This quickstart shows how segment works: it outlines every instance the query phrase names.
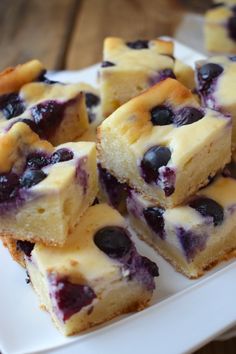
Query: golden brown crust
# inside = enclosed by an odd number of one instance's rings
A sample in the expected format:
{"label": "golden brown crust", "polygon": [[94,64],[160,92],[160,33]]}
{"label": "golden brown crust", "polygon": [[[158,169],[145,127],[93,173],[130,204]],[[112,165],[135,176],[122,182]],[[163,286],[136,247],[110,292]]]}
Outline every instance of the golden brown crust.
{"label": "golden brown crust", "polygon": [[8,250],[14,261],[15,261],[21,265],[23,267],[25,267],[24,255],[23,254],[18,248],[17,245],[17,241],[10,238],[6,236],[0,236],[1,239],[3,244]]}
{"label": "golden brown crust", "polygon": [[0,94],[4,94],[18,91],[24,84],[31,82],[37,79],[43,71],[44,70],[45,70],[41,62],[37,60],[33,60],[23,64],[12,67],[7,68],[3,71],[0,74]]}
{"label": "golden brown crust", "polygon": [[[69,336],[74,335],[78,333],[80,333],[95,327],[95,326],[100,325],[119,316],[134,312],[138,312],[143,310],[144,309],[149,306],[150,299],[144,299],[140,301],[138,301],[138,300],[129,306],[128,306],[124,309],[122,309],[119,311],[113,313],[109,316],[106,317],[100,321],[95,321],[97,322],[91,321],[87,321],[78,331],[74,331],[68,334],[65,335]],[[61,330],[60,329],[57,324],[53,319],[53,316],[52,318],[53,322],[59,330]]]}

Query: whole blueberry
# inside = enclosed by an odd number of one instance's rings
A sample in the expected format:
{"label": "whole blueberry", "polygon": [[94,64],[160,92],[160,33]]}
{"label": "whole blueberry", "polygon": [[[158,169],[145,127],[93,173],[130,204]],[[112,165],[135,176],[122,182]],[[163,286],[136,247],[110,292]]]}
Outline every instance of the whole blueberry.
{"label": "whole blueberry", "polygon": [[165,210],[161,208],[157,207],[148,207],[143,210],[143,214],[147,223],[152,230],[159,236],[163,239],[164,237],[164,224],[165,226],[163,215]]}
{"label": "whole blueberry", "polygon": [[142,256],[141,259],[141,263],[144,268],[146,268],[151,276],[155,277],[159,276],[159,270],[157,265],[146,257]]}
{"label": "whole blueberry", "polygon": [[148,49],[149,45],[149,41],[147,40],[138,40],[131,42],[127,42],[126,44],[129,48],[138,50],[141,49]]}
{"label": "whole blueberry", "polygon": [[100,103],[100,99],[99,96],[96,95],[90,92],[86,92],[85,94],[86,106],[89,108],[96,106]]}
{"label": "whole blueberry", "polygon": [[152,109],[150,113],[151,113],[151,119],[152,123],[155,127],[157,125],[161,126],[168,125],[173,123],[173,119],[174,115],[171,109],[165,106],[164,106],[160,105],[162,106],[157,106],[153,108]]}
{"label": "whole blueberry", "polygon": [[232,55],[234,56],[229,56],[229,59],[234,62],[236,62],[236,55]]}
{"label": "whole blueberry", "polygon": [[30,154],[29,154],[26,161],[26,167],[33,169],[39,169],[46,166],[50,163],[50,158],[43,153],[39,152],[34,152]]}
{"label": "whole blueberry", "polygon": [[204,113],[200,110],[196,108],[192,107],[183,107],[176,115],[174,121],[175,125],[178,127],[185,125],[191,124],[203,118],[204,117]]}
{"label": "whole blueberry", "polygon": [[62,149],[59,149],[55,152],[52,154],[51,159],[51,163],[54,164],[60,162],[72,160],[74,156],[73,152],[71,150],[64,148],[60,148]]}
{"label": "whole blueberry", "polygon": [[202,216],[207,217],[212,217],[213,219],[214,226],[221,225],[224,219],[224,210],[222,206],[212,199],[205,197],[199,197],[190,202],[189,205],[192,208],[198,211]]}
{"label": "whole blueberry", "polygon": [[115,66],[115,63],[108,61],[104,61],[101,63],[101,67],[103,68],[108,67]]}
{"label": "whole blueberry", "polygon": [[95,233],[94,238],[94,242],[98,248],[111,258],[120,258],[122,257],[128,253],[132,245],[132,243],[129,237],[126,232],[126,230],[120,227],[116,226],[106,226]]}
{"label": "whole blueberry", "polygon": [[17,243],[17,250],[19,250],[23,252],[26,256],[30,257],[35,244],[28,241],[24,241],[18,240]]}
{"label": "whole blueberry", "polygon": [[230,17],[228,21],[228,25],[229,37],[233,40],[235,41],[236,39],[236,17],[235,15],[231,17]]}
{"label": "whole blueberry", "polygon": [[38,170],[34,169],[32,170],[27,170],[20,179],[20,183],[21,187],[27,188],[27,189],[39,183],[47,177],[47,173],[46,175],[42,170]]}
{"label": "whole blueberry", "polygon": [[203,80],[211,80],[219,76],[223,71],[222,65],[221,67],[220,65],[213,63],[206,63],[208,64],[204,64],[198,71],[198,77],[199,77]]}
{"label": "whole blueberry", "polygon": [[25,109],[25,105],[24,105],[23,101],[17,93],[12,93],[10,94],[1,95],[0,98],[0,112],[1,110],[5,118],[9,120],[10,119],[19,115],[23,113]]}
{"label": "whole blueberry", "polygon": [[19,185],[19,177],[14,173],[10,172],[8,173],[0,174],[0,202],[8,201],[9,200],[13,198],[14,198],[16,191]]}
{"label": "whole blueberry", "polygon": [[141,162],[141,166],[142,176],[147,183],[150,183],[156,181],[159,175],[159,168],[167,165],[171,157],[171,152],[168,147],[158,146],[158,145],[151,148],[145,153]]}

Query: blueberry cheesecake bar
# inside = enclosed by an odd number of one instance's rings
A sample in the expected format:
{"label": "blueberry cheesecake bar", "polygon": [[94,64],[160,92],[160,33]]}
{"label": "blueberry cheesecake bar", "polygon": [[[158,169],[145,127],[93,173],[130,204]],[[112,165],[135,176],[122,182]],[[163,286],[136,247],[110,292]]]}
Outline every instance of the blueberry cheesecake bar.
{"label": "blueberry cheesecake bar", "polygon": [[196,73],[197,89],[201,97],[202,103],[205,106],[221,112],[225,114],[229,113],[232,118],[232,149],[236,148],[236,115],[235,111],[236,107],[236,97],[235,93],[236,87],[236,56],[231,56],[227,57],[223,56],[216,56],[196,63]]}
{"label": "blueberry cheesecake bar", "polygon": [[205,35],[205,46],[207,50],[211,52],[226,53],[236,53],[236,1],[227,2],[225,1],[216,3],[206,12],[205,19],[204,33]]}
{"label": "blueberry cheesecake bar", "polygon": [[190,278],[196,278],[202,275],[205,271],[220,261],[228,259],[236,248],[236,203],[235,199],[236,191],[236,164],[232,163],[224,170],[223,174],[211,181],[208,186],[200,190],[194,197],[189,199],[187,203],[176,207],[172,209],[165,209],[144,199],[140,194],[132,190],[127,199],[127,207],[129,215],[130,224],[134,228],[141,238],[153,247],[178,270]]}
{"label": "blueberry cheesecake bar", "polygon": [[63,144],[55,148],[48,142],[40,139],[26,124],[21,122],[13,125],[11,129],[5,134],[0,135],[0,236],[21,240],[36,242],[42,242],[49,245],[58,246],[62,245],[72,231],[79,218],[92,203],[96,196],[97,192],[96,151],[94,143],[84,142]]}
{"label": "blueberry cheesecake bar", "polygon": [[98,149],[101,166],[117,178],[120,183],[125,183],[141,192],[147,198],[157,202],[163,207],[173,207],[179,204],[207,183],[209,176],[214,176],[217,171],[230,161],[231,149],[231,119],[218,112],[208,109],[202,109],[189,90],[175,80],[168,78],[128,102],[118,109],[98,127]]}
{"label": "blueberry cheesecake bar", "polygon": [[72,335],[125,313],[141,310],[147,306],[155,287],[154,277],[158,276],[158,269],[155,263],[138,253],[130,237],[125,221],[117,211],[105,204],[97,204],[88,209],[62,248],[53,248],[38,244],[19,245],[23,250],[27,269],[32,285],[39,297],[41,303],[50,314],[58,329],[65,335]]}
{"label": "blueberry cheesecake bar", "polygon": [[86,109],[84,93],[82,92],[79,84],[65,84],[54,82],[50,82],[46,81],[30,83],[23,86],[17,93],[0,96],[0,131],[9,129],[15,123],[23,120],[29,124],[30,126],[39,136],[48,140],[54,145],[58,145],[69,141],[73,141],[89,128],[88,115]]}
{"label": "blueberry cheesecake bar", "polygon": [[149,87],[162,80],[167,77],[175,77],[173,70],[174,66],[173,49],[173,42],[159,39],[147,40],[139,40],[132,42],[125,42],[122,38],[109,37],[104,40],[104,46],[103,61],[99,73],[100,87],[101,95],[102,113],[104,117],[108,116],[120,106]]}

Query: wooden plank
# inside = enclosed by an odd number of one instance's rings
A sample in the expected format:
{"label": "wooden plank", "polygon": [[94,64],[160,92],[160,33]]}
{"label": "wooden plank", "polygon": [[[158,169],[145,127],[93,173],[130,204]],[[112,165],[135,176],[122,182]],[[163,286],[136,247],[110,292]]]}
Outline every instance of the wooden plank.
{"label": "wooden plank", "polygon": [[15,65],[26,61],[33,58],[37,58],[41,60],[48,69],[58,69],[62,67],[64,59],[64,53],[68,39],[68,32],[70,21],[74,14],[74,10],[77,0],[52,0],[48,1],[36,0],[26,1],[28,0],[16,0],[12,1],[6,0],[0,0],[0,21],[1,25],[0,38],[0,70],[10,65]]}
{"label": "wooden plank", "polygon": [[147,1],[139,0],[83,0],[77,18],[73,35],[69,46],[66,65],[67,69],[78,69],[95,63],[101,60],[103,40],[106,36],[120,36],[131,40],[139,38],[153,38],[164,34],[168,35],[172,35],[180,20],[184,10],[178,1],[170,0],[151,0]]}

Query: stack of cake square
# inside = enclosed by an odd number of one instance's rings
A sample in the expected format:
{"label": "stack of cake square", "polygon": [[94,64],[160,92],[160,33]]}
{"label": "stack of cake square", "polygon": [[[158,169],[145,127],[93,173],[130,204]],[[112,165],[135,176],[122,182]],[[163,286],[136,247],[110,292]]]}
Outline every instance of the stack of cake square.
{"label": "stack of cake square", "polygon": [[118,212],[106,204],[95,204],[98,188],[96,153],[96,146],[94,142],[70,142],[88,131],[88,123],[93,131],[97,123],[99,98],[90,86],[82,84],[64,85],[47,79],[42,65],[37,60],[4,72],[0,77],[0,129],[0,237],[14,259],[27,269],[30,281],[39,297],[42,305],[51,315],[58,328],[66,335],[70,335],[112,318],[120,314],[142,309],[147,306],[155,287],[154,277],[159,276],[156,264],[138,253],[130,237],[125,220]]}
{"label": "stack of cake square", "polygon": [[[231,160],[231,145],[232,123],[231,117],[223,112],[200,106],[191,91],[171,76],[158,78],[157,82],[134,98],[132,91],[128,101],[113,112],[98,128],[99,173],[103,191],[109,198],[112,205],[118,208],[122,205],[122,197],[125,196],[130,222],[141,238],[151,245],[179,271],[191,278],[196,278],[203,274],[206,269],[228,256],[236,246],[236,221],[235,204],[236,182],[234,178],[234,161],[227,165]],[[119,96],[120,85],[114,79],[113,88],[114,94],[108,93],[104,81],[101,87],[102,107],[107,106],[106,101]],[[126,63],[124,54],[121,61],[126,75],[127,84],[131,85],[132,79],[128,71],[128,55]],[[115,65],[105,65],[106,70],[110,69],[109,82],[113,79],[111,70],[115,70]],[[149,51],[149,46],[145,44],[139,51]],[[100,79],[106,81],[105,72]],[[112,57],[105,56],[105,62]],[[119,62],[114,62],[119,70]],[[119,52],[121,46],[116,43]]]}

